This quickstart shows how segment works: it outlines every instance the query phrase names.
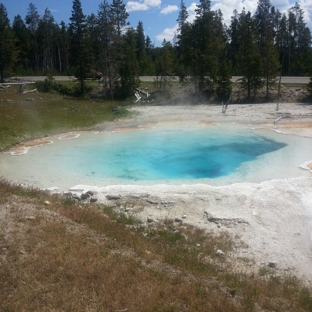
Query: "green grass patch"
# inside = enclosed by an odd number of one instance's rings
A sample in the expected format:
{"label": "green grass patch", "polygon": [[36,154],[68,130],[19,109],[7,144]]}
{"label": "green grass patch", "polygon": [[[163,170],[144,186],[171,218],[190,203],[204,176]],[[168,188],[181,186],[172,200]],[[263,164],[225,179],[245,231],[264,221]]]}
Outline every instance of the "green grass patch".
{"label": "green grass patch", "polygon": [[[0,150],[7,148],[19,142],[29,138],[69,131],[88,128],[102,122],[112,120],[126,116],[127,112],[123,103],[105,101],[100,99],[78,98],[63,96],[55,92],[49,93],[39,93],[17,94],[17,88],[13,88],[6,92],[2,91],[0,94]],[[112,110],[116,106],[121,106],[122,108],[118,110]]]}

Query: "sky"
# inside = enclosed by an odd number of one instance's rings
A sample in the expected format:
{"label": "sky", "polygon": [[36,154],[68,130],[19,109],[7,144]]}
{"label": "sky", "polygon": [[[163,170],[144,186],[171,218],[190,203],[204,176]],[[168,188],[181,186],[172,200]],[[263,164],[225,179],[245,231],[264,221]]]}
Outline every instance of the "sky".
{"label": "sky", "polygon": [[[129,17],[130,26],[136,28],[140,20],[143,24],[145,35],[150,37],[152,43],[156,46],[160,46],[164,39],[167,41],[172,41],[175,32],[177,28],[177,20],[180,8],[181,0],[124,0]],[[35,5],[40,16],[44,15],[44,11],[47,7],[54,16],[55,21],[59,23],[63,20],[67,25],[71,16],[72,5],[73,1],[71,0],[0,0],[0,2],[6,7],[9,18],[12,24],[15,16],[19,14],[24,20],[31,2]],[[231,17],[235,8],[240,13],[244,8],[253,14],[257,7],[258,0],[216,0],[211,2],[212,11],[220,9],[223,14],[225,24],[230,25]],[[97,14],[99,5],[103,0],[81,0],[83,14],[88,15],[92,13]],[[312,0],[297,0],[301,7],[305,12],[305,21],[312,32]],[[295,4],[295,0],[271,0],[271,5],[283,12],[288,12],[286,11]],[[200,0],[184,0],[184,3],[187,8],[190,22],[194,20],[196,6]]]}

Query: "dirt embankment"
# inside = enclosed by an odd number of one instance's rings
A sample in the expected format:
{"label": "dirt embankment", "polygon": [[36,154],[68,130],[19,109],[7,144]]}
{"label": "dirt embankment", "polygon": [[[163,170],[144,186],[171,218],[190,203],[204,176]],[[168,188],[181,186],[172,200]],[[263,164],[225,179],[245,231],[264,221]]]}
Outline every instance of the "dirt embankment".
{"label": "dirt embankment", "polygon": [[[171,104],[179,104],[187,102],[194,104],[199,104],[207,102],[207,94],[194,93],[194,85],[190,83],[186,83],[184,84],[179,84],[178,86],[172,85],[167,89],[167,93],[169,100]],[[232,92],[230,102],[231,104],[250,103],[256,103],[277,102],[278,96],[278,87],[277,85],[269,87],[269,96],[267,99],[266,91],[266,87],[259,89],[256,94],[255,98],[253,98],[253,93],[250,99],[247,99],[247,95],[246,91],[241,88],[238,84],[232,85]],[[283,103],[289,103],[308,102],[312,103],[312,99],[309,95],[309,93],[305,86],[300,85],[296,86],[282,85],[280,91],[280,97],[279,101]],[[212,96],[208,101],[212,103],[217,103],[218,101]]]}

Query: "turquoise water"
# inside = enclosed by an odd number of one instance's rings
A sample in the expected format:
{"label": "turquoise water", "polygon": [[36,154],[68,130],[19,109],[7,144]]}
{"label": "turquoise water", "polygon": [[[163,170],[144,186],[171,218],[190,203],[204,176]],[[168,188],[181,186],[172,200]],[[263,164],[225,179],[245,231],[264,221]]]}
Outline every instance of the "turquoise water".
{"label": "turquoise water", "polygon": [[280,142],[261,136],[250,133],[236,131],[198,130],[191,131],[159,130],[146,129],[142,131],[133,131],[125,133],[118,133],[103,135],[98,135],[88,139],[83,144],[79,144],[79,139],[75,142],[74,140],[68,141],[68,146],[58,153],[57,158],[66,158],[68,154],[72,160],[63,162],[63,170],[74,170],[77,175],[93,175],[99,178],[113,178],[137,181],[141,180],[184,179],[190,180],[208,178],[213,179],[226,176],[232,173],[244,163],[255,160],[258,156],[276,151],[285,147],[286,143]]}
{"label": "turquoise water", "polygon": [[15,156],[0,154],[0,176],[17,183],[43,188],[57,186],[64,190],[78,184],[103,186],[110,185],[146,185],[169,184],[173,185],[192,184],[228,185],[233,183],[248,182],[258,182],[274,179],[294,178],[303,176],[310,177],[312,173],[299,167],[304,163],[311,160],[312,150],[311,138],[280,134],[269,130],[253,130],[237,126],[200,128],[196,127],[174,128],[174,123],[170,128],[148,129],[125,132],[114,132],[106,131],[96,134],[89,132],[81,132],[81,136],[75,139],[61,139],[57,136],[51,138],[55,143],[30,149],[25,155]]}

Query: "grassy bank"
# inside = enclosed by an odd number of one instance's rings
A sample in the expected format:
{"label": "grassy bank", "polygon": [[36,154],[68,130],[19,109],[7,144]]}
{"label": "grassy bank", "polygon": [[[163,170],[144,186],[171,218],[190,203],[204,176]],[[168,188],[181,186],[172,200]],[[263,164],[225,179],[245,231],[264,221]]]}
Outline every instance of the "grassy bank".
{"label": "grassy bank", "polygon": [[18,87],[11,87],[6,91],[0,90],[0,150],[29,138],[79,129],[87,128],[99,123],[117,118],[123,117],[127,114],[125,109],[116,110],[112,109],[121,103],[106,101],[100,99],[78,98],[63,96],[57,93],[36,93],[18,94]]}
{"label": "grassy bank", "polygon": [[[257,274],[240,273],[233,270],[233,261],[228,254],[234,248],[238,248],[226,233],[216,236],[185,224],[166,220],[155,225],[144,226],[132,217],[128,217],[102,205],[90,205],[31,189],[24,189],[1,180],[0,185],[1,198],[0,203],[0,246],[1,254],[0,277],[0,311],[180,311],[312,311],[312,292],[293,276],[278,276],[268,269]],[[225,257],[217,257],[215,251],[217,247],[225,252]]]}

